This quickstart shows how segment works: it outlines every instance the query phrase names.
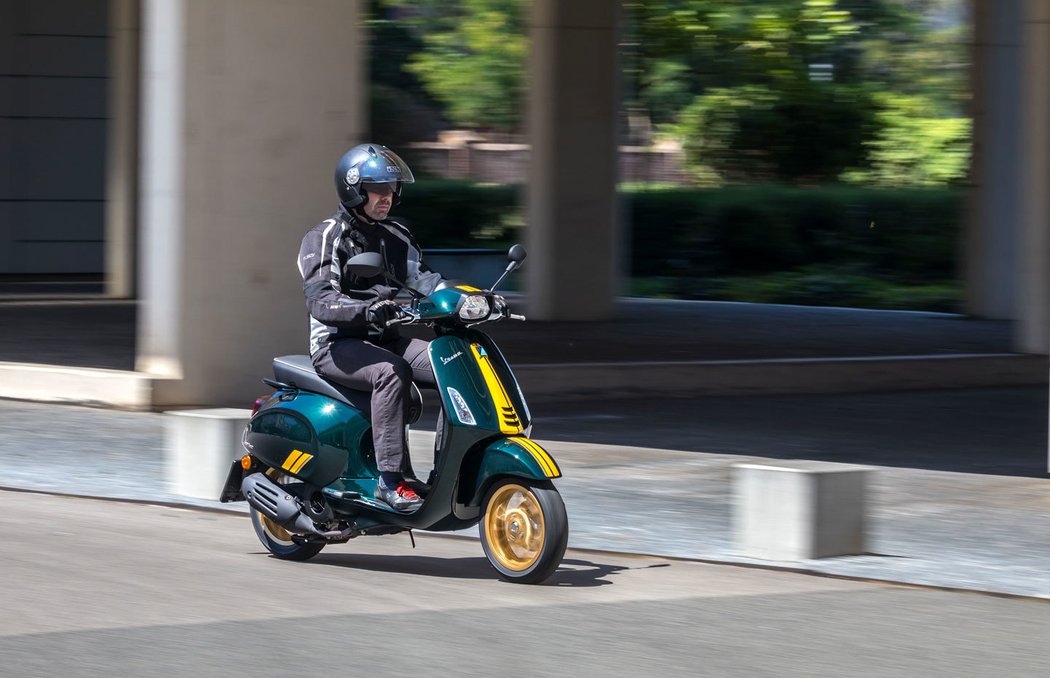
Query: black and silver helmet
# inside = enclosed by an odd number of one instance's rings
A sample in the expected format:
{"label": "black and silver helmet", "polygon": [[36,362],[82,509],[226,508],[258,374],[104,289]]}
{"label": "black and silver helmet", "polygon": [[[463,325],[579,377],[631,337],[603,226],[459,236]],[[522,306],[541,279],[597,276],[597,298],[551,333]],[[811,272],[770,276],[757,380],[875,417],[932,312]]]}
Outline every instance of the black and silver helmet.
{"label": "black and silver helmet", "polygon": [[361,185],[387,183],[395,183],[393,205],[399,204],[402,184],[415,182],[410,169],[398,155],[385,146],[374,144],[361,144],[349,150],[341,157],[335,172],[335,182],[340,201],[348,210],[366,202],[367,198]]}

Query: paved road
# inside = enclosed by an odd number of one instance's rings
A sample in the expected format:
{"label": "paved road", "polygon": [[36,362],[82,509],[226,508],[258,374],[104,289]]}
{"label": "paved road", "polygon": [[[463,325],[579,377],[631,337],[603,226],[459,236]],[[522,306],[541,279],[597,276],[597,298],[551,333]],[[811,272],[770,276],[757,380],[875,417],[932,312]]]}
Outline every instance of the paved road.
{"label": "paved road", "polygon": [[286,563],[263,555],[244,515],[0,491],[0,534],[6,535],[0,573],[4,581],[4,614],[0,616],[0,676],[286,676],[290,675],[575,676],[699,675],[712,676],[1050,676],[1046,645],[1050,606],[1045,602],[879,585],[765,570],[571,550],[549,585],[530,587],[499,582],[474,541],[421,535],[414,551],[404,535],[361,539],[326,551],[309,563]]}
{"label": "paved road", "polygon": [[[731,468],[738,462],[770,462],[780,457],[870,464],[873,468],[869,485],[869,554],[783,564],[825,573],[1050,598],[1050,499],[1047,494],[1045,435],[1046,392],[1042,389],[990,389],[958,392],[828,396],[719,398],[535,405],[536,435],[558,459],[566,476],[558,481],[572,524],[570,547],[742,563],[731,541]],[[165,501],[187,501],[171,494],[165,480],[163,415],[0,401],[0,486],[74,494]],[[413,433],[414,462],[424,474],[433,440],[422,423]]]}

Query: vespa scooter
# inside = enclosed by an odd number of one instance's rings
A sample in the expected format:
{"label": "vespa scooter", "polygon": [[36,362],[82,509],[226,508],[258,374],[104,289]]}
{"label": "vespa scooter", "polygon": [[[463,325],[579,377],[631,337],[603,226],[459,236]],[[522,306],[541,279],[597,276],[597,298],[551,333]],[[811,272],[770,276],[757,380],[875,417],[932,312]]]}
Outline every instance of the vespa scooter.
{"label": "vespa scooter", "polygon": [[[233,464],[220,501],[247,501],[256,535],[272,555],[286,560],[307,560],[327,546],[362,535],[385,535],[414,530],[439,531],[461,530],[479,524],[481,544],[488,561],[505,580],[535,584],[548,578],[559,566],[567,544],[568,522],[564,504],[552,481],[562,475],[553,457],[531,438],[531,416],[514,374],[492,339],[476,327],[502,318],[525,320],[496,299],[492,291],[527,255],[519,244],[508,251],[509,265],[489,291],[449,281],[427,297],[414,293],[411,304],[403,308],[405,323],[430,325],[437,335],[429,347],[440,403],[435,445],[435,476],[421,507],[412,513],[400,513],[372,496],[379,477],[371,436],[369,394],[329,382],[316,373],[308,356],[282,356],[273,361],[274,380],[264,379],[275,391],[257,402],[243,436],[245,455]],[[383,275],[402,288],[410,289],[388,276],[379,254],[363,253],[347,262],[355,274],[365,277]],[[418,419],[422,400],[413,384],[409,423]]]}

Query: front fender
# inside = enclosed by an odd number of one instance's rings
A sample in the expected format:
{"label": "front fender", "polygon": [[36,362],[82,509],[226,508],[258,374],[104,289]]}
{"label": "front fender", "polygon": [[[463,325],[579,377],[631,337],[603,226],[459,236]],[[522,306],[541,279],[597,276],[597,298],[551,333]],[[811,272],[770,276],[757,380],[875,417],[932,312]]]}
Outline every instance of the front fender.
{"label": "front fender", "polygon": [[510,436],[495,440],[487,445],[481,453],[476,476],[473,482],[471,497],[467,504],[473,506],[479,505],[491,482],[496,478],[502,476],[514,476],[539,480],[551,479],[561,477],[561,471],[551,455],[538,444],[523,436]]}

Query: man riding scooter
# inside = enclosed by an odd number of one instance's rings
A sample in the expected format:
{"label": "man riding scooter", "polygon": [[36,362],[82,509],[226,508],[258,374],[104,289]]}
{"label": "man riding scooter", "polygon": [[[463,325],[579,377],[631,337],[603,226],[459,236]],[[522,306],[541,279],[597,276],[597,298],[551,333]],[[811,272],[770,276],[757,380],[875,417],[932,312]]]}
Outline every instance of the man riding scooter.
{"label": "man riding scooter", "polygon": [[444,279],[423,264],[421,250],[407,227],[387,218],[391,208],[399,204],[403,185],[414,181],[412,172],[396,153],[379,144],[361,144],[344,153],[337,166],[334,179],[341,207],[330,217],[311,229],[303,239],[298,259],[310,320],[310,354],[314,367],[324,378],[353,389],[371,392],[371,419],[376,461],[381,476],[374,495],[398,511],[416,511],[424,502],[404,473],[408,467],[405,419],[412,382],[434,388],[435,381],[426,340],[401,337],[395,322],[403,313],[394,298],[399,291],[384,277],[360,278],[345,267],[351,257],[368,251],[380,254],[390,279],[399,280],[423,295],[430,295]]}

